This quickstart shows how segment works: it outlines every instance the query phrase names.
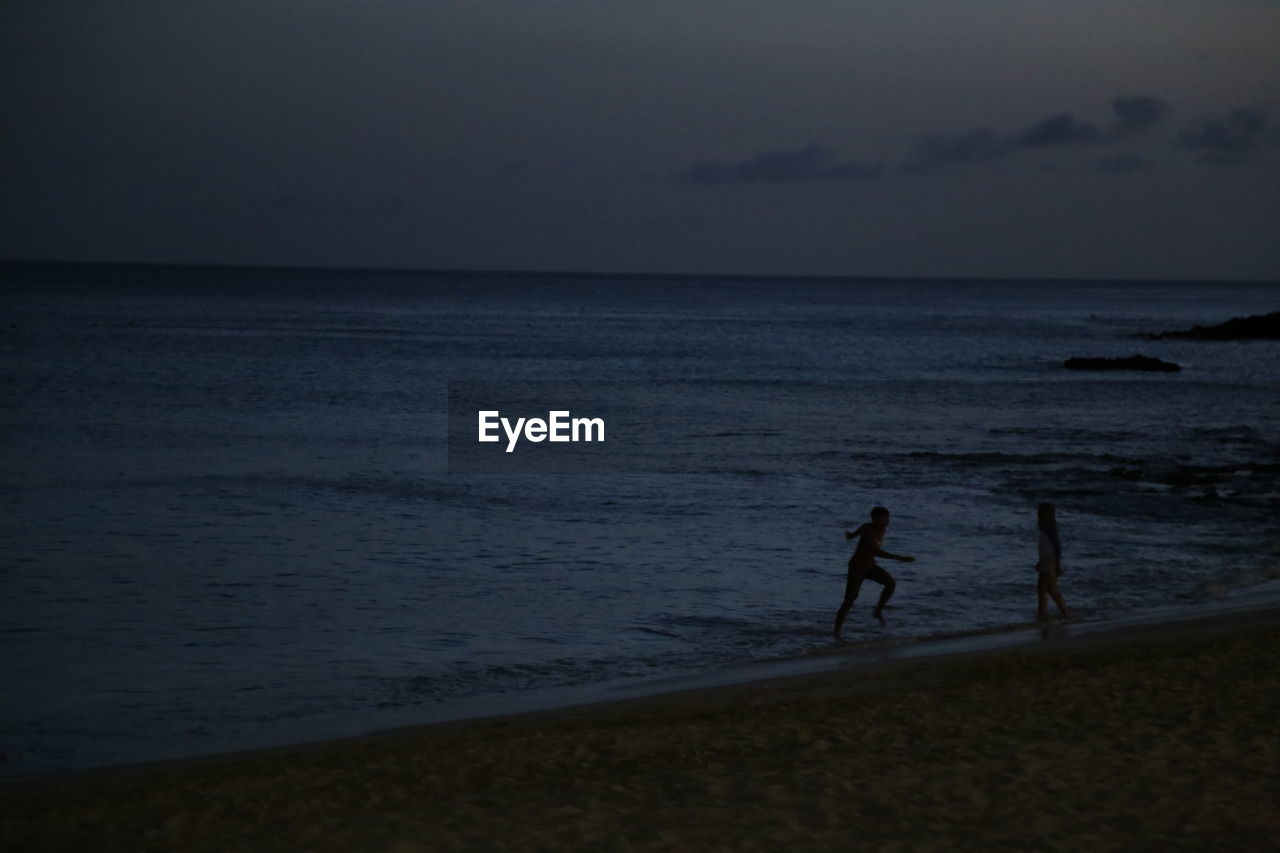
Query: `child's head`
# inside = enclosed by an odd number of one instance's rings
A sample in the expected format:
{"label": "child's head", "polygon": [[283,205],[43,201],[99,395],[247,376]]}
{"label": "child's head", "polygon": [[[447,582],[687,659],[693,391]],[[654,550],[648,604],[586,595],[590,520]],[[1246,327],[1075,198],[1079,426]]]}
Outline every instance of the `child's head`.
{"label": "child's head", "polygon": [[1046,528],[1056,526],[1055,506],[1049,502],[1042,502],[1038,505],[1037,514],[1039,528]]}
{"label": "child's head", "polygon": [[890,517],[890,513],[888,509],[882,506],[874,506],[870,513],[873,524],[882,525],[886,525]]}

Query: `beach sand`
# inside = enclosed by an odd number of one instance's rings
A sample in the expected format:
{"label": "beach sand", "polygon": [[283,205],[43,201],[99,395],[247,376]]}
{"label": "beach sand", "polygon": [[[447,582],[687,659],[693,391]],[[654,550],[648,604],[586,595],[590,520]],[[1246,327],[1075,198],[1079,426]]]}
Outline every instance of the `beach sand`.
{"label": "beach sand", "polygon": [[1131,628],[1003,651],[899,662],[547,713],[397,731],[350,740],[0,785],[0,846],[7,850],[229,851],[640,850],[993,850],[1280,849],[1280,611],[1265,610],[1181,623]]}

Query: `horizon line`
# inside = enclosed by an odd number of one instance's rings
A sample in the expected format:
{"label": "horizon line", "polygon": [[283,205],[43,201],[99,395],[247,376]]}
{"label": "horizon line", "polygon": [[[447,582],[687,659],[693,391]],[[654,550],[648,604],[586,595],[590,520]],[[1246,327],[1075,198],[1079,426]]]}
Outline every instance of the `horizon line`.
{"label": "horizon line", "polygon": [[590,278],[607,278],[641,280],[675,279],[780,280],[826,282],[881,282],[1028,283],[1048,282],[1061,283],[1118,283],[1205,284],[1214,283],[1280,285],[1280,279],[1232,278],[1077,277],[1048,275],[1030,276],[830,274],[758,273],[629,272],[621,271],[379,266],[251,263],[210,263],[163,261],[58,260],[29,258],[0,258],[0,266],[99,267],[117,267],[147,269],[188,269],[288,272],[324,272],[376,274],[411,274],[445,276],[512,277],[527,278],[550,276],[585,279]]}

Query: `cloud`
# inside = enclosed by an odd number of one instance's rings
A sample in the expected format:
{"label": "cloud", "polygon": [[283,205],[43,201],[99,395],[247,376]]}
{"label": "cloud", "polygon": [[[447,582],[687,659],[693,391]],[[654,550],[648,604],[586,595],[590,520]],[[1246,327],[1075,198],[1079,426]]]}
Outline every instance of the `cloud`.
{"label": "cloud", "polygon": [[[1106,132],[1096,125],[1079,119],[1073,113],[1061,113],[1048,116],[1016,132],[999,132],[983,126],[956,134],[935,134],[925,137],[915,149],[906,155],[900,171],[913,174],[951,164],[982,163],[992,164],[1012,156],[1020,150],[1079,146],[1108,145],[1145,132],[1162,122],[1171,111],[1169,105],[1160,98],[1149,95],[1123,95],[1112,99],[1111,106],[1115,116],[1112,126]],[[1106,170],[1117,170],[1122,160],[1107,160]]]}
{"label": "cloud", "polygon": [[1140,155],[1129,153],[1119,153],[1099,159],[1095,164],[1098,171],[1110,174],[1126,174],[1140,171],[1147,167],[1147,160]]}
{"label": "cloud", "polygon": [[[1165,100],[1148,94],[1125,94],[1110,100],[1113,119],[1106,129],[1068,113],[1054,114],[1014,131],[977,127],[955,133],[929,133],[902,154],[895,172],[912,175],[965,164],[993,165],[1045,149],[1109,149],[1113,152],[1092,161],[1092,167],[1103,174],[1128,174],[1152,168],[1147,157],[1126,148],[1141,144],[1137,138],[1164,124],[1173,111]],[[833,179],[862,180],[880,177],[885,171],[880,165],[855,162],[837,163],[828,149],[815,144],[793,150],[767,152],[739,161],[703,160],[676,176],[686,182],[707,185],[727,185],[757,182],[790,183]],[[1280,128],[1272,127],[1260,112],[1242,108],[1231,111],[1226,117],[1206,120],[1182,130],[1174,140],[1179,147],[1198,152],[1198,161],[1218,165],[1245,162],[1258,147],[1280,144]],[[1056,169],[1056,164],[1047,159],[1039,165],[1042,170]]]}
{"label": "cloud", "polygon": [[419,206],[415,201],[399,195],[362,198],[353,198],[345,194],[318,196],[289,193],[249,200],[248,206],[255,214],[277,219],[397,220],[414,218],[421,213]]}
{"label": "cloud", "polygon": [[983,126],[958,134],[936,134],[925,137],[913,152],[909,154],[901,169],[905,173],[912,174],[949,164],[997,161],[1007,156],[1012,150],[1005,137]]}
{"label": "cloud", "polygon": [[878,165],[855,162],[834,163],[831,152],[822,146],[810,145],[793,151],[766,152],[744,160],[729,162],[717,160],[700,161],[678,175],[681,180],[697,184],[720,185],[760,182],[790,183],[820,180],[860,180],[876,178],[882,171]]}
{"label": "cloud", "polygon": [[1078,121],[1072,114],[1059,114],[1044,119],[1032,125],[1016,136],[1017,145],[1029,148],[1041,148],[1082,144],[1093,144],[1103,142],[1106,136],[1095,125]]}
{"label": "cloud", "polygon": [[1147,95],[1125,95],[1112,99],[1111,104],[1116,119],[1111,134],[1114,138],[1144,133],[1164,121],[1171,111],[1170,106],[1160,98]]}
{"label": "cloud", "polygon": [[1266,117],[1258,111],[1246,108],[1236,108],[1223,118],[1211,118],[1190,126],[1179,133],[1177,141],[1179,146],[1199,153],[1198,162],[1213,165],[1232,165],[1246,162],[1256,150],[1265,143],[1271,143],[1275,137],[1267,135],[1269,123]]}

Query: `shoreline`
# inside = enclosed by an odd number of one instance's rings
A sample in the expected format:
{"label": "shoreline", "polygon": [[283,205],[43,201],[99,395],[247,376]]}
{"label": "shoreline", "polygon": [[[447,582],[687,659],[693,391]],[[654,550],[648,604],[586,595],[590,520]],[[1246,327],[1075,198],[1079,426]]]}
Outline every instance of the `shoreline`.
{"label": "shoreline", "polygon": [[311,733],[181,755],[0,777],[0,791],[9,786],[66,780],[291,751],[476,724],[558,716],[704,694],[768,687],[794,680],[841,674],[873,673],[930,661],[983,657],[1021,651],[1037,652],[1097,641],[1104,642],[1149,628],[1162,629],[1197,623],[1212,623],[1239,615],[1274,610],[1280,621],[1280,579],[1271,579],[1261,584],[1237,589],[1213,603],[1172,605],[1096,621],[1052,619],[918,637],[890,637],[859,642],[835,641],[789,656],[742,661],[690,672],[481,697],[452,705],[441,714],[409,722],[374,725],[301,722]]}
{"label": "shoreline", "polygon": [[645,850],[706,846],[768,849],[787,844],[828,848],[842,839],[923,846],[978,842],[997,848],[1058,843],[1113,848],[1161,839],[1163,846],[1221,847],[1229,839],[1253,847],[1280,843],[1280,750],[1273,720],[1280,687],[1274,656],[1280,649],[1280,607],[1271,606],[1050,637],[1042,642],[924,657],[900,656],[875,662],[528,713],[393,729],[350,738],[0,783],[0,837],[34,849],[184,849],[445,850],[492,846],[525,849],[637,846]]}

